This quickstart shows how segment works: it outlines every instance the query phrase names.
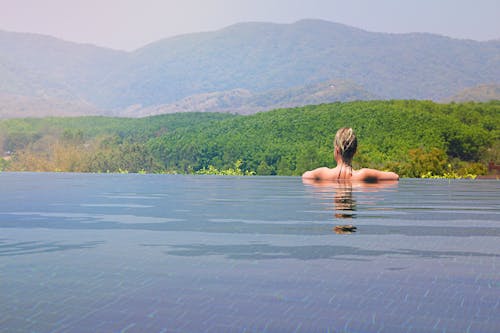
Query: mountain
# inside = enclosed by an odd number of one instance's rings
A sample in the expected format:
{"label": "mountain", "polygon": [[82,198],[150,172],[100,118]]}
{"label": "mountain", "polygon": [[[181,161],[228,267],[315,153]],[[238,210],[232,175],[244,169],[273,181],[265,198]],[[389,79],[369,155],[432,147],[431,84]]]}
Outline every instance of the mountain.
{"label": "mountain", "polygon": [[128,53],[93,46],[63,41],[52,37],[34,34],[6,32],[0,30],[0,92],[19,95],[56,98],[70,100],[78,100],[85,99],[91,102],[97,102],[103,90],[102,83],[109,68],[114,68],[127,59]]}
{"label": "mountain", "polygon": [[49,96],[44,97],[20,95],[5,93],[0,93],[0,118],[14,118],[37,117],[56,116],[61,117],[97,115],[103,114],[103,110],[98,109],[94,105],[90,104],[84,100],[80,100],[74,99],[70,100],[57,98]]}
{"label": "mountain", "polygon": [[[278,98],[267,102],[262,106],[308,104],[307,100],[300,100],[301,89],[330,82],[347,82],[373,96],[383,99],[422,99],[441,100],[461,90],[487,83],[500,84],[500,41],[479,42],[470,40],[461,40],[424,33],[398,34],[375,33],[335,23],[318,20],[304,20],[291,24],[253,23],[241,23],[216,31],[183,35],[158,41],[132,52],[121,52],[84,44],[77,44],[46,36],[6,32],[0,32],[0,93],[20,96],[53,99],[82,103],[108,114],[118,114],[122,111],[143,113],[152,108],[173,110],[172,105],[201,102],[215,98],[217,104],[224,100],[235,100],[236,104],[225,109],[239,109],[243,102],[248,110],[255,109],[259,99]],[[204,108],[201,104],[187,109]],[[298,96],[288,95],[294,91]],[[364,99],[364,93],[357,99]]]}
{"label": "mountain", "polygon": [[493,100],[500,100],[500,84],[485,84],[465,89],[461,91],[457,94],[451,97],[444,100],[444,102],[452,102],[450,101],[459,102],[465,102],[469,101],[480,102],[487,102]]}
{"label": "mountain", "polygon": [[125,105],[135,104],[141,98],[143,105],[169,103],[194,94],[229,90],[239,88],[257,92],[285,88],[337,79],[350,80],[382,98],[439,99],[450,95],[461,89],[487,82],[496,82],[500,80],[500,43],[467,41],[427,34],[392,34],[372,33],[339,24],[315,20],[306,20],[291,24],[246,23],[234,25],[219,31],[181,36],[167,39],[151,44],[132,53],[130,62],[125,70],[120,71],[121,76],[113,77],[114,82],[141,82],[133,86],[125,85],[120,90],[127,92],[121,101]]}
{"label": "mountain", "polygon": [[376,97],[360,87],[348,81],[336,80],[331,81],[286,89],[280,89],[272,90],[260,93],[252,93],[251,91],[243,89],[235,89],[227,91],[193,95],[172,103],[142,108],[137,105],[124,110],[119,113],[120,116],[137,117],[184,112],[224,112],[242,114],[251,114],[262,111],[281,108],[289,108],[298,106],[329,103],[339,101],[371,100],[376,99]]}

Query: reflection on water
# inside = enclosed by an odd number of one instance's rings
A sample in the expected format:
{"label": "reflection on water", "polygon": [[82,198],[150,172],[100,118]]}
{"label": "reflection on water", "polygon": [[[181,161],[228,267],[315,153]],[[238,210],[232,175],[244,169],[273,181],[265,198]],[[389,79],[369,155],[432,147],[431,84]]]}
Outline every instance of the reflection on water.
{"label": "reflection on water", "polygon": [[335,215],[336,218],[353,218],[357,216],[353,213],[356,211],[356,201],[353,196],[352,187],[352,182],[339,182],[335,189],[334,203]]}
{"label": "reflection on water", "polygon": [[357,227],[351,224],[347,224],[349,225],[338,225],[334,227],[334,229],[335,233],[340,234],[350,234],[357,231]]}
{"label": "reflection on water", "polygon": [[[369,261],[370,257],[395,255],[402,256],[407,256],[415,258],[432,258],[437,259],[442,258],[465,257],[489,257],[500,258],[500,254],[475,252],[455,251],[443,251],[400,249],[370,250],[359,247],[326,245],[294,246],[275,246],[270,244],[226,245],[194,244],[186,244],[182,245],[172,245],[167,247],[171,249],[166,252],[170,255],[183,256],[224,256],[230,259],[259,260],[268,259],[294,259],[303,260],[332,259],[343,259]],[[163,245],[155,244],[145,244],[142,246],[152,246],[157,247]]]}
{"label": "reflection on water", "polygon": [[[499,307],[500,291],[500,208],[498,197],[500,181],[402,180],[398,183],[303,183],[298,177],[245,177],[0,173],[0,327],[7,332],[253,332],[497,332],[500,325]],[[348,237],[335,233],[335,226],[351,226],[356,228]]]}
{"label": "reflection on water", "polygon": [[80,243],[71,244],[67,244],[60,242],[53,242],[31,241],[17,242],[4,239],[0,239],[0,256],[12,256],[36,254],[45,253],[65,251],[72,250],[84,249],[88,249],[93,248],[104,243],[105,242],[99,241],[92,241]]}
{"label": "reflection on water", "polygon": [[[333,205],[334,217],[338,219],[351,219],[356,217],[355,211],[357,210],[356,204],[356,200],[353,194],[353,186],[357,192],[378,191],[378,190],[397,187],[398,181],[393,181],[369,183],[345,181],[320,181],[312,179],[303,179],[303,183],[310,186],[316,190],[316,192],[327,197],[333,193]],[[338,234],[351,234],[357,231],[357,226],[350,224],[343,224],[341,225],[336,225],[333,229],[334,232]]]}

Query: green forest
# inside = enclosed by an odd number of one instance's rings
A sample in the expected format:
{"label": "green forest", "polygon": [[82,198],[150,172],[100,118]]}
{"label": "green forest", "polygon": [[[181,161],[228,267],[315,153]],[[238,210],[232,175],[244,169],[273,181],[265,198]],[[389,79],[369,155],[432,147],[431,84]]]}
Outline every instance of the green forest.
{"label": "green forest", "polygon": [[333,167],[333,138],[337,129],[346,126],[354,129],[358,137],[358,152],[354,159],[354,168],[367,167],[396,171],[402,177],[415,177],[452,176],[461,177],[486,174],[488,161],[498,162],[500,151],[500,102],[476,103],[472,102],[441,104],[428,101],[395,100],[391,101],[363,101],[326,104],[268,111],[246,116],[220,113],[181,113],[141,118],[90,117],[5,119],[0,121],[0,171],[114,172],[259,175],[300,175],[306,170],[322,166]]}

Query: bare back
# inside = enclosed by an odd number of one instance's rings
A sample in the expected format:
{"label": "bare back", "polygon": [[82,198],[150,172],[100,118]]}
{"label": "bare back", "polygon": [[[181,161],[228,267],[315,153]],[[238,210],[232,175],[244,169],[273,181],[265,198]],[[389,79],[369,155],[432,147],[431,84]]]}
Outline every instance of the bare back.
{"label": "bare back", "polygon": [[339,166],[332,169],[325,167],[318,168],[314,170],[305,172],[301,178],[328,181],[345,180],[369,182],[374,182],[386,180],[398,180],[399,176],[393,172],[386,172],[373,169],[364,168],[359,170],[354,170],[351,168],[346,168]]}

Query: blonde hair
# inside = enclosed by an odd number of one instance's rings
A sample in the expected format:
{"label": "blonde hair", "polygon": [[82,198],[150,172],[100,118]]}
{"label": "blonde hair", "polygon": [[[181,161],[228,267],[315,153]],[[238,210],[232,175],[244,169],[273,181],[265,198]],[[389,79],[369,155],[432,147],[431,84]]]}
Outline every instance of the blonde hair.
{"label": "blonde hair", "polygon": [[343,160],[345,164],[351,165],[352,160],[357,148],[357,139],[352,128],[343,127],[338,130],[335,136],[334,142],[334,146],[339,149],[339,153]]}

